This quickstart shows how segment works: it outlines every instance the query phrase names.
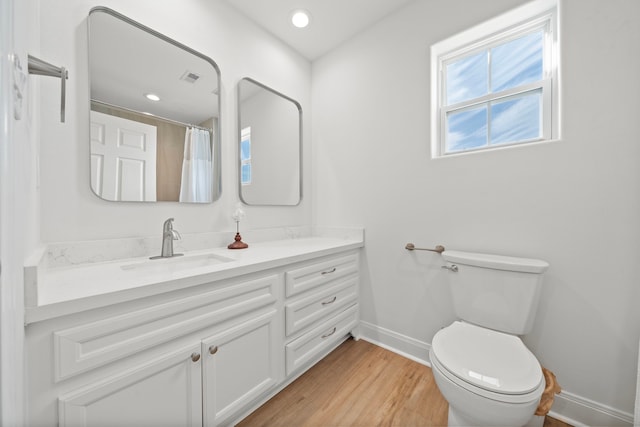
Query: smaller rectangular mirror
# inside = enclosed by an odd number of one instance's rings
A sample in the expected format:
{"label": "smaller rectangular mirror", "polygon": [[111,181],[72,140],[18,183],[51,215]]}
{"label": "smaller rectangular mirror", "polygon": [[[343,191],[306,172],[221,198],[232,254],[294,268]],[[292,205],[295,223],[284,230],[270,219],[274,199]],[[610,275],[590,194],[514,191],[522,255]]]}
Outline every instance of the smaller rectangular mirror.
{"label": "smaller rectangular mirror", "polygon": [[243,78],[238,85],[238,131],[240,198],[247,205],[295,206],[300,203],[302,196],[302,108],[298,102],[250,78]]}

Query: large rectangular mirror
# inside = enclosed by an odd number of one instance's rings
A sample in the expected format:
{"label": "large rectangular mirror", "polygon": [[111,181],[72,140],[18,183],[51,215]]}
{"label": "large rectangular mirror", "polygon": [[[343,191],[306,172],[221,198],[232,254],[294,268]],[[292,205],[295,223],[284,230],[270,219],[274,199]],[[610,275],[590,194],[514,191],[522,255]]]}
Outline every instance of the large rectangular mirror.
{"label": "large rectangular mirror", "polygon": [[250,78],[243,78],[238,85],[238,122],[240,199],[247,205],[263,205],[294,206],[300,203],[302,195],[302,173],[301,169],[302,151],[302,108],[298,102]]}
{"label": "large rectangular mirror", "polygon": [[221,188],[219,124],[220,118],[220,73],[217,64],[210,58],[137,22],[106,7],[96,7],[91,10],[88,18],[91,139],[91,188],[96,195],[109,201],[167,201],[197,203],[209,203],[219,199]]}

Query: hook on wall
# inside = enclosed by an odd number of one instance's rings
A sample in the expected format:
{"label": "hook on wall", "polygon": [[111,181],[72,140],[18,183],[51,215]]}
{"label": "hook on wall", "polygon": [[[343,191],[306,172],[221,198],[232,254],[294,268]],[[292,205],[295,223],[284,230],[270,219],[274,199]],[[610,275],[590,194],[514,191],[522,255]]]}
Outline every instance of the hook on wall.
{"label": "hook on wall", "polygon": [[68,71],[63,67],[58,67],[44,61],[31,55],[28,55],[28,70],[29,74],[55,77],[61,79],[61,113],[60,118],[61,122],[65,123],[65,105],[66,85],[66,81],[68,78]]}

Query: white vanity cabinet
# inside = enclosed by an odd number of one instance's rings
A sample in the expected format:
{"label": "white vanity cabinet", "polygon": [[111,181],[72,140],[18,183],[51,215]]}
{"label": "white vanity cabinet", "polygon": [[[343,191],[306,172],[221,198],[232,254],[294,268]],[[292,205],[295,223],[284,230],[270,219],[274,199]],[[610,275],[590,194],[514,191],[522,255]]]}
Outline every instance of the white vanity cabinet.
{"label": "white vanity cabinet", "polygon": [[247,273],[215,280],[191,278],[193,285],[132,300],[28,323],[26,329],[28,420],[30,426],[93,426],[217,426],[234,424],[271,397],[342,342],[358,325],[358,251],[353,249],[307,257],[293,262],[253,267]]}
{"label": "white vanity cabinet", "polygon": [[202,376],[202,367],[200,361],[200,345],[191,345],[183,348],[116,375],[111,376],[59,397],[59,426],[178,426],[193,427],[202,425],[202,398],[201,394]]}
{"label": "white vanity cabinet", "polygon": [[109,377],[68,394],[59,397],[59,426],[209,426],[222,425],[243,408],[278,383],[281,358],[275,337],[277,319],[276,310],[271,309],[256,316],[223,329],[198,343],[180,349],[119,374]]}
{"label": "white vanity cabinet", "polygon": [[283,379],[281,375],[282,357],[281,341],[277,339],[278,318],[275,309],[269,311],[205,339],[202,343],[203,365],[203,381],[204,426],[225,425],[251,402],[265,394]]}
{"label": "white vanity cabinet", "polygon": [[330,349],[357,326],[358,318],[358,253],[347,254],[313,261],[289,270],[285,273],[285,308],[286,342],[285,346],[286,374],[291,376]]}
{"label": "white vanity cabinet", "polygon": [[[283,378],[282,319],[280,305],[283,282],[282,273],[272,272],[232,280],[209,283],[170,295],[164,295],[155,302],[142,301],[93,313],[86,312],[27,326],[29,403],[30,407],[29,421],[31,426],[207,426],[220,425],[277,385]],[[117,310],[118,314],[104,315]]]}

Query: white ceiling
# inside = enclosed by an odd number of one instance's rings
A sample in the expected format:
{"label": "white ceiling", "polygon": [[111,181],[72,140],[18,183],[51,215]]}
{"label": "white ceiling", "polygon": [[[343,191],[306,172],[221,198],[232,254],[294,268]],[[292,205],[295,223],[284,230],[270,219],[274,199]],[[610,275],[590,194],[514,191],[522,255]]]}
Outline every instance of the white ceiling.
{"label": "white ceiling", "polygon": [[[412,0],[223,0],[275,36],[282,40],[311,61],[316,59]],[[301,29],[295,28],[290,22],[291,12],[298,9],[303,9],[309,12],[311,16],[311,23],[307,28]]]}

